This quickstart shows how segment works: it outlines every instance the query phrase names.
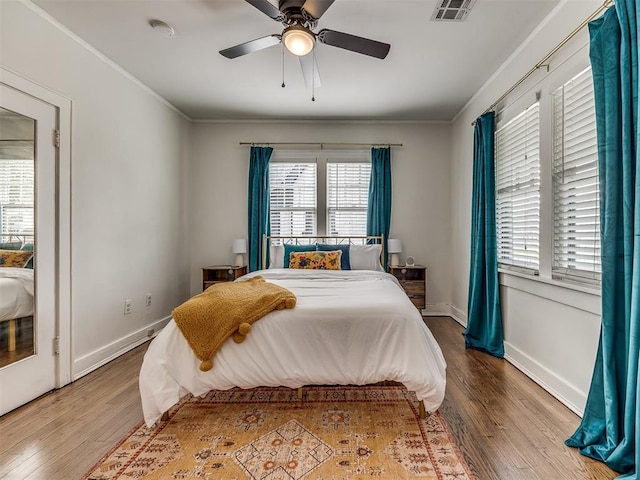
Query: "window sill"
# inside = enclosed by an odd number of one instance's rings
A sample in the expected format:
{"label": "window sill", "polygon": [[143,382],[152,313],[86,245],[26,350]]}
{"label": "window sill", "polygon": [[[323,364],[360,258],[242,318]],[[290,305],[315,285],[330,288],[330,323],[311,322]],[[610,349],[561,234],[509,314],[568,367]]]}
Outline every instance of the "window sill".
{"label": "window sill", "polygon": [[499,267],[498,272],[501,273],[531,280],[532,281],[540,282],[559,287],[578,291],[593,295],[601,296],[601,292],[600,287],[595,285],[583,284],[569,279],[565,280],[551,279],[542,277],[537,273],[527,273],[506,268]]}
{"label": "window sill", "polygon": [[519,272],[504,268],[499,268],[499,282],[501,286],[515,289],[552,301],[566,305],[597,315],[601,315],[601,295],[600,288],[593,286],[580,284],[548,278],[541,277],[537,275]]}

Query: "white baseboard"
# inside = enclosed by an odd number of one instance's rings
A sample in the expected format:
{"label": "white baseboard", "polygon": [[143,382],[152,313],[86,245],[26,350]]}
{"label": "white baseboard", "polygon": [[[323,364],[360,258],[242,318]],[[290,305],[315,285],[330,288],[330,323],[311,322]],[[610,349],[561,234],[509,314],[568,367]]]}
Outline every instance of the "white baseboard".
{"label": "white baseboard", "polygon": [[[504,342],[505,352],[505,359],[566,406],[580,417],[582,417],[587,396],[586,392],[580,390],[542,365],[534,359],[506,341]],[[463,327],[467,327],[467,317],[466,313],[452,305],[450,311],[450,316]]]}
{"label": "white baseboard", "polygon": [[[163,329],[172,317],[169,316],[152,323],[132,333],[79,358],[74,360],[73,365],[72,380],[74,381],[102,366],[154,337]],[[154,329],[154,334],[150,336],[146,335],[149,329]]]}
{"label": "white baseboard", "polygon": [[505,359],[512,364],[580,417],[582,417],[586,403],[587,394],[581,391],[557,375],[517,348],[507,342],[504,342],[505,352]]}
{"label": "white baseboard", "polygon": [[[586,393],[579,390],[565,380],[558,376],[522,351],[505,341],[505,359],[521,371],[575,413],[581,417],[586,403]],[[73,381],[78,379],[152,338],[168,323],[171,317],[165,318],[152,323],[143,328],[75,360],[73,367]],[[467,319],[465,313],[454,306],[444,305],[429,305],[421,312],[425,316],[450,316],[461,325],[466,327]],[[147,337],[147,331],[152,328],[156,331],[151,337]]]}
{"label": "white baseboard", "polygon": [[451,306],[450,311],[450,315],[455,321],[461,325],[466,328],[467,324],[467,314],[463,311],[452,305]]}
{"label": "white baseboard", "polygon": [[427,304],[425,308],[421,310],[422,316],[450,316],[451,312],[451,307],[447,304]]}

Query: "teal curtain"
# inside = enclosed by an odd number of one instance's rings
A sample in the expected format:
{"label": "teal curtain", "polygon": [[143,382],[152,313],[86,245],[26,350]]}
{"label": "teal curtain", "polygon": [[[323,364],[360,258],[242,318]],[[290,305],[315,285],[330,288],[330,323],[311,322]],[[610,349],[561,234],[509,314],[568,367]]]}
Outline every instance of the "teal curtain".
{"label": "teal curtain", "polygon": [[474,132],[471,244],[467,327],[464,333],[466,348],[476,349],[501,358],[504,356],[503,331],[499,292],[495,208],[495,172],[494,161],[495,112],[490,112],[483,115],[476,120]]}
{"label": "teal curtain", "polygon": [[623,474],[618,479],[639,480],[637,462],[640,457],[640,418],[638,407],[640,388],[638,369],[640,358],[640,237],[640,193],[638,150],[640,143],[640,131],[638,123],[638,41],[637,20],[640,9],[635,0],[616,0],[615,6],[589,25],[591,41],[590,52],[594,83],[599,163],[602,281],[602,311],[601,330],[594,371],[582,421],[576,432],[566,441],[567,445],[578,448],[583,455],[602,461],[614,470]]}
{"label": "teal curtain", "polygon": [[270,231],[269,216],[269,162],[274,148],[268,147],[258,147],[252,146],[250,152],[249,180],[248,191],[248,233],[249,261],[248,263],[249,271],[253,271],[261,269],[261,258],[263,239],[263,235],[269,235]]}
{"label": "teal curtain", "polygon": [[[371,148],[371,172],[369,190],[367,216],[367,235],[376,236],[383,236],[384,240],[384,244],[386,247],[390,231],[391,211],[391,195],[392,191],[391,172],[391,158],[390,147],[378,148]],[[387,255],[385,255],[383,268],[387,269]]]}

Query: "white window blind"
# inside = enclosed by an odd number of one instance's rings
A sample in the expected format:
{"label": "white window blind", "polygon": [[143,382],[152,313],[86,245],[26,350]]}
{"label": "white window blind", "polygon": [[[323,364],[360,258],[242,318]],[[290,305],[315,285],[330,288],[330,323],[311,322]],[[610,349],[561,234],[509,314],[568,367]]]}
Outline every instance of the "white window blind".
{"label": "white window blind", "polygon": [[498,260],[500,264],[511,265],[537,270],[539,266],[540,185],[539,129],[539,103],[536,103],[497,130],[495,136],[496,168],[496,211]]}
{"label": "white window blind", "polygon": [[10,242],[16,239],[33,238],[34,230],[34,161],[18,159],[0,159],[0,226],[0,242]]}
{"label": "white window blind", "polygon": [[270,223],[271,235],[280,236],[316,235],[316,163],[287,163],[271,162],[269,168],[270,202]]}
{"label": "white window blind", "polygon": [[371,169],[370,163],[327,163],[327,211],[328,233],[333,236],[366,236],[366,228],[369,184]]}
{"label": "white window blind", "polygon": [[594,93],[590,69],[586,69],[554,92],[553,192],[554,196],[554,234],[553,271],[555,276],[581,277],[599,281],[601,271],[600,258],[600,224],[598,163]]}

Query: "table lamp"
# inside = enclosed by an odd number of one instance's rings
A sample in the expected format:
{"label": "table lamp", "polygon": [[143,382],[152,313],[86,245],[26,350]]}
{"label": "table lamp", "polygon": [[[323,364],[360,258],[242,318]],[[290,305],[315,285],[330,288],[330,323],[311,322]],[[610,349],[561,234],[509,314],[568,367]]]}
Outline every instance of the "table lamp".
{"label": "table lamp", "polygon": [[390,260],[390,266],[399,266],[399,256],[398,254],[402,252],[402,243],[400,239],[393,239],[389,238],[387,244],[387,250],[390,255],[391,253]]}
{"label": "table lamp", "polygon": [[244,266],[244,259],[243,255],[247,252],[247,248],[246,239],[234,239],[232,246],[232,252],[236,254],[235,265],[240,267]]}

